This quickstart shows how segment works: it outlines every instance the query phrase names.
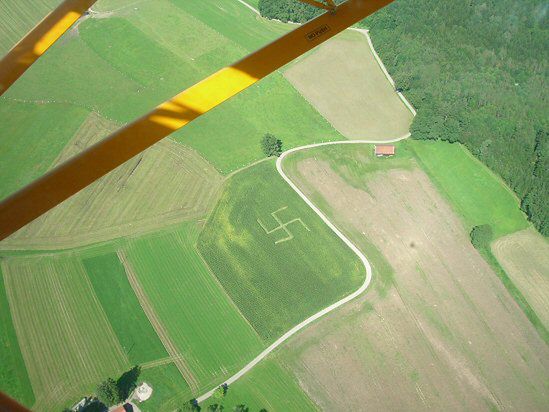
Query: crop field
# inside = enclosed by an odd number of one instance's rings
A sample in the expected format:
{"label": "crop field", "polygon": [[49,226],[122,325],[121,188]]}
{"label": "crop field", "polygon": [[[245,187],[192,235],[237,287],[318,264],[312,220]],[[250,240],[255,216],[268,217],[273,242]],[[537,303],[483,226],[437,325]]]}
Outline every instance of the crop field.
{"label": "crop field", "polygon": [[355,290],[362,284],[365,274],[358,258],[339,240],[278,175],[273,161],[258,164],[233,176],[228,183],[222,196],[199,239],[198,249],[225,289],[261,337],[268,343],[304,319]]}
{"label": "crop field", "polygon": [[[17,116],[17,125],[26,124],[33,126],[6,128],[6,135],[10,135],[10,147],[15,151],[28,146],[28,139],[37,135],[36,130],[41,130],[41,144],[50,144],[44,154],[53,153],[42,159],[40,150],[36,150],[36,155],[22,162],[4,160],[4,150],[0,155],[5,175],[15,180],[13,185],[5,187],[6,195],[45,171],[89,113],[94,112],[116,124],[124,124],[220,68],[240,59],[250,51],[289,30],[287,25],[265,21],[238,2],[227,2],[221,8],[215,0],[192,1],[157,0],[153,2],[102,1],[95,8],[98,12],[84,19],[38,61],[0,100],[0,125],[10,124],[10,116]],[[276,132],[287,147],[323,140],[333,140],[341,137],[278,72],[263,82],[255,86],[244,96],[233,99],[175,135],[176,140],[193,146],[220,171],[228,173],[263,157],[258,142],[265,132]],[[50,111],[48,116],[34,119],[28,105],[39,105],[41,112]],[[67,108],[79,114],[67,116]],[[289,103],[296,109],[288,110]]]}
{"label": "crop field", "polygon": [[63,0],[3,0],[0,4],[0,57],[4,56],[17,42],[55,7]]}
{"label": "crop field", "polygon": [[[9,101],[0,97],[0,134],[2,138],[0,142],[0,178],[2,182],[0,186],[0,198],[4,198],[10,194],[44,173],[71,139],[87,116],[87,111],[79,107],[65,104],[47,105]],[[49,123],[53,127],[43,127]]]}
{"label": "crop field", "polygon": [[361,33],[347,31],[330,40],[289,66],[283,74],[305,98],[344,136],[350,139],[362,139],[381,140],[398,138],[408,133],[413,116],[398,96],[393,87],[388,81],[375,59],[370,48],[366,37]]}
{"label": "crop field", "polygon": [[33,405],[35,399],[19,346],[15,329],[12,320],[8,301],[4,284],[1,267],[0,268],[0,383],[1,381],[0,389],[11,396],[19,400],[19,402],[29,407]]}
{"label": "crop field", "polygon": [[108,376],[115,376],[129,368],[129,363],[104,312],[95,297],[84,268],[78,259],[68,255],[34,256],[2,259],[2,266],[5,288],[20,348],[36,400],[33,406],[35,410],[58,410],[65,406],[68,400],[75,399],[93,389],[97,383]]}
{"label": "crop field", "polygon": [[[291,341],[288,348],[280,354],[293,368],[307,393],[325,410],[355,410],[367,405],[373,409],[412,410],[439,409],[452,410],[517,409],[542,410],[549,400],[546,388],[549,349],[509,294],[495,273],[469,242],[468,232],[444,196],[417,165],[401,167],[404,159],[376,159],[371,154],[371,145],[349,145],[337,149],[345,155],[339,159],[336,151],[319,148],[300,153],[299,159],[286,169],[300,188],[313,197],[323,199],[322,209],[361,247],[375,247],[392,269],[390,288],[381,294],[375,287],[363,297],[329,317],[316,323]],[[366,158],[384,165],[367,172],[360,178],[360,166]],[[374,280],[387,274],[374,272]]]}
{"label": "crop field", "polygon": [[119,341],[131,364],[141,364],[169,357],[167,353],[141,307],[139,302],[131,287],[122,264],[115,253],[111,252],[83,259],[83,263],[95,293]]}
{"label": "crop field", "polygon": [[202,390],[208,390],[236,371],[263,349],[263,342],[241,314],[199,256],[194,246],[200,229],[194,221],[183,225],[177,231],[149,236],[131,242],[124,253],[137,281],[162,325],[170,345],[174,346],[177,355],[181,355],[183,365],[178,365],[195,396]]}
{"label": "crop field", "polygon": [[[223,179],[216,170],[195,151],[187,147],[167,139],[162,141],[135,157],[51,211],[30,224],[3,242],[2,248],[40,248],[45,249],[71,247],[102,241],[121,236],[146,232],[167,225],[204,216],[214,205]],[[73,140],[59,156],[58,162],[66,159],[105,136],[107,130],[116,128],[110,123],[93,114],[81,127]]]}
{"label": "crop field", "polygon": [[532,228],[500,238],[491,245],[493,253],[512,281],[520,290],[546,328],[549,330],[549,245],[546,239]]}
{"label": "crop field", "polygon": [[[243,48],[248,52],[254,51],[278,38],[295,27],[287,24],[271,21],[260,17],[237,1],[225,1],[221,4],[217,1],[196,1],[174,0],[175,5],[213,29],[217,31],[223,36]],[[233,24],[238,20],[238,25]]]}
{"label": "crop field", "polygon": [[223,405],[226,410],[230,410],[239,405],[245,405],[251,411],[259,411],[263,410],[272,411],[314,411],[319,410],[312,401],[302,390],[293,373],[276,358],[268,358],[263,361],[248,374],[230,386],[225,397],[221,399],[211,398],[205,402],[203,408],[213,404]]}

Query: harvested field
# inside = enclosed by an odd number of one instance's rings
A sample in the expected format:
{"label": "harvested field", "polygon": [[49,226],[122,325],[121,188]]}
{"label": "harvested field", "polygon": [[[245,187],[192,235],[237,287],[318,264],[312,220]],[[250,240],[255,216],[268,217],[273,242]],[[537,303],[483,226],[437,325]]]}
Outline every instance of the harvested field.
{"label": "harvested field", "polygon": [[[392,286],[386,294],[377,293],[377,287],[353,304],[315,324],[291,341],[285,354],[307,393],[325,410],[360,410],[366,405],[373,410],[488,410],[493,409],[544,410],[549,401],[546,385],[549,365],[549,349],[507,291],[495,273],[472,246],[463,225],[423,172],[416,168],[372,172],[359,186],[353,185],[333,171],[328,162],[314,159],[314,154],[322,149],[312,149],[308,158],[299,159],[291,175],[305,193],[321,201],[322,208],[363,249],[371,242],[381,253],[393,270]],[[374,283],[385,275],[374,272]]]}
{"label": "harvested field", "polygon": [[[222,179],[213,167],[192,149],[165,139],[129,161],[2,242],[2,248],[17,248],[21,249],[74,247],[128,235],[147,232],[171,224],[200,217],[206,214],[216,200]],[[59,162],[68,158],[103,137],[116,126],[93,113],[81,127],[73,140],[58,157]]]}
{"label": "harvested field", "polygon": [[392,85],[387,79],[373,56],[366,37],[360,33],[347,31],[328,41],[286,69],[284,75],[294,86],[341,134],[350,139],[365,139],[386,140],[398,138],[408,133],[413,115],[400,99]]}
{"label": "harvested field", "polygon": [[43,411],[59,410],[93,390],[97,384],[108,376],[116,376],[129,367],[129,363],[105,314],[95,296],[84,269],[79,260],[70,254],[52,256],[16,257],[2,260],[2,267],[9,304],[19,344],[36,399],[33,409]]}
{"label": "harvested field", "polygon": [[546,328],[549,328],[549,245],[546,239],[535,230],[531,228],[500,238],[491,245],[493,253],[512,281],[525,297]]}

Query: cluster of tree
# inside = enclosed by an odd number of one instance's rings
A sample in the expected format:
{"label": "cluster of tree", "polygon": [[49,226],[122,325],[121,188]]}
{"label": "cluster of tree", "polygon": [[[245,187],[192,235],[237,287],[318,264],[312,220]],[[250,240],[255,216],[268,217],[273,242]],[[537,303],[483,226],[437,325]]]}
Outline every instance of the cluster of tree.
{"label": "cluster of tree", "polygon": [[[412,137],[419,139],[440,139],[464,144],[474,155],[505,180],[521,200],[521,207],[542,235],[549,235],[549,152],[547,102],[549,17],[546,0],[398,0],[360,23],[361,27],[369,28],[376,48],[396,83],[418,110],[418,114],[412,126]],[[303,6],[292,0],[262,0],[259,9],[267,17],[300,22],[307,20],[320,11]]]}
{"label": "cluster of tree", "polygon": [[263,136],[261,143],[261,147],[263,152],[267,157],[276,156],[280,156],[282,152],[282,141],[277,138],[273,135],[268,133]]}
{"label": "cluster of tree", "polygon": [[[294,0],[259,0],[258,8],[262,16],[270,19],[274,19],[286,22],[304,23],[324,12],[322,9]],[[337,5],[345,0],[336,0]]]}
{"label": "cluster of tree", "polygon": [[137,385],[137,381],[141,371],[140,366],[136,366],[124,373],[115,381],[113,378],[109,378],[99,384],[96,390],[96,395],[98,400],[108,407],[118,404],[126,400]]}
{"label": "cluster of tree", "polygon": [[[221,412],[226,410],[223,404],[223,401],[227,394],[229,387],[227,384],[223,384],[216,389],[211,397],[216,400],[216,403],[209,404],[206,410],[209,412]],[[196,399],[192,399],[184,404],[183,407],[178,409],[177,412],[190,411],[195,411],[200,412],[202,409],[198,403]],[[244,404],[239,404],[230,409],[234,412],[249,412],[249,407]],[[262,409],[258,412],[267,412],[267,409]]]}
{"label": "cluster of tree", "polygon": [[491,229],[490,225],[485,224],[476,226],[471,230],[470,235],[471,242],[476,249],[481,250],[485,250],[489,249],[493,236],[492,227]]}

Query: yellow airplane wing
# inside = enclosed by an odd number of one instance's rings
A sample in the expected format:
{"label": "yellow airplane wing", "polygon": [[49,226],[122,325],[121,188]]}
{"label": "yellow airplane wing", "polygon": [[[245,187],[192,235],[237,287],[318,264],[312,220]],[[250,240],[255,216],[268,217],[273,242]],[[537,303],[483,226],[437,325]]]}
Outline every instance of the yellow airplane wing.
{"label": "yellow airplane wing", "polygon": [[335,12],[325,13],[280,38],[228,67],[224,68],[160,105],[150,112],[64,163],[58,166],[0,203],[0,241],[117,167],[173,132],[252,85],[259,80],[393,1],[391,0],[349,0],[336,7]]}
{"label": "yellow airplane wing", "polygon": [[12,48],[4,58],[0,62],[0,96],[42,55],[87,11],[97,0],[66,0],[45,18],[16,45]]}

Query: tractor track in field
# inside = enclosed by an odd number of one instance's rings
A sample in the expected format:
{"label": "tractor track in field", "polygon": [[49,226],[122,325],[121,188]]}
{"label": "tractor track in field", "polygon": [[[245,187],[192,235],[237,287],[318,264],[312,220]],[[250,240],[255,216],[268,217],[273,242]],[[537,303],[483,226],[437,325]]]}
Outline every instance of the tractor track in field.
{"label": "tractor track in field", "polygon": [[[169,355],[169,359],[174,363],[185,380],[193,392],[197,392],[199,387],[197,379],[193,375],[189,367],[186,363],[183,357],[179,353],[176,346],[171,339],[167,331],[162,324],[136,276],[132,266],[123,251],[118,251],[117,254],[120,261],[123,265],[129,282],[142,308],[165,348]],[[166,358],[156,361],[158,365],[163,364]],[[158,366],[154,364],[152,366]]]}

